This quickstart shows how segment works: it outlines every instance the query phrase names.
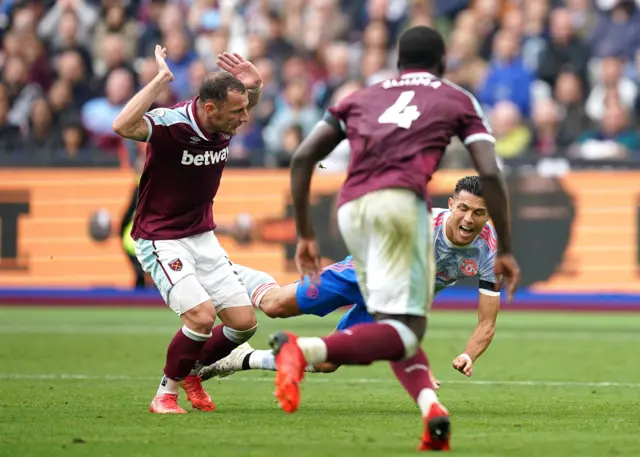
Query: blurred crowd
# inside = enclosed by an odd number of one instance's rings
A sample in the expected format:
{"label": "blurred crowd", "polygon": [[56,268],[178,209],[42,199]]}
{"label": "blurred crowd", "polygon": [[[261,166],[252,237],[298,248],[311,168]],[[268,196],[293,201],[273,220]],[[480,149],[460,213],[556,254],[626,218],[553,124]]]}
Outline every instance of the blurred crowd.
{"label": "blurred crowd", "polygon": [[[165,107],[195,95],[205,75],[216,69],[216,55],[223,51],[238,52],[256,64],[264,79],[263,95],[249,122],[232,141],[230,166],[287,167],[292,153],[329,106],[359,88],[395,75],[395,41],[404,27],[430,24],[443,32],[448,43],[447,78],[476,95],[497,137],[496,152],[505,160],[557,157],[596,160],[639,160],[640,138],[637,119],[640,115],[640,0],[53,0],[5,0],[0,3],[0,164],[65,165],[135,161],[140,149],[138,145],[123,141],[112,132],[111,123],[130,97],[157,74],[153,51],[157,42],[165,46],[175,79],[153,107]],[[350,150],[343,142],[323,164],[325,171],[344,170]],[[469,166],[461,145],[453,142],[445,161],[448,166]]]}

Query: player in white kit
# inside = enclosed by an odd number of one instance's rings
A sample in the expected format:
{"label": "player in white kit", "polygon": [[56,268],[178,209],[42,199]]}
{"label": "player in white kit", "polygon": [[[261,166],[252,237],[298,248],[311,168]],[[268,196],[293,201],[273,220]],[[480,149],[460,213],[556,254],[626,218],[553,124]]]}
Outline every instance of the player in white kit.
{"label": "player in white kit", "polygon": [[[500,294],[494,270],[494,264],[497,247],[497,238],[494,228],[488,223],[489,215],[482,194],[480,179],[476,176],[467,176],[457,181],[448,209],[436,208],[431,211],[434,224],[434,248],[436,260],[435,281],[435,295],[446,288],[454,285],[458,280],[471,277],[477,278],[479,287],[478,304],[478,322],[462,353],[454,358],[452,367],[467,376],[472,376],[474,362],[489,346],[495,333],[495,327],[500,305]],[[309,315],[324,316],[345,306],[353,304],[352,308],[343,316],[336,327],[337,331],[347,329],[357,324],[375,321],[367,311],[366,305],[359,288],[351,256],[342,261],[331,265],[323,270],[320,283],[299,282],[282,287],[268,274],[236,264],[234,267],[242,279],[255,306],[271,318],[286,318],[299,315]],[[215,376],[223,377],[238,371],[254,369],[276,370],[275,356],[271,350],[255,350],[246,342],[226,357],[200,371],[200,376],[205,380]],[[325,363],[307,367],[306,371],[332,372],[338,366]]]}
{"label": "player in white kit", "polygon": [[[165,61],[166,50],[156,45],[155,55],[159,70],[158,75],[130,100],[113,123],[113,129],[122,137],[147,143],[145,166],[140,181],[140,189],[132,232],[137,257],[145,271],[149,273],[168,306],[179,315],[184,324],[169,344],[162,380],[150,407],[152,413],[186,413],[177,403],[180,385],[195,409],[213,411],[215,406],[201,384],[196,363],[210,364],[226,356],[239,345],[247,341],[257,330],[256,316],[246,291],[215,235],[212,205],[228,155],[228,144],[239,127],[248,120],[249,112],[260,98],[262,83],[260,75],[254,66],[238,55],[225,53],[218,56],[218,64],[224,71],[207,76],[200,89],[198,96],[169,108],[160,108],[147,112],[163,88],[174,79]],[[217,315],[223,323],[213,327]]]}

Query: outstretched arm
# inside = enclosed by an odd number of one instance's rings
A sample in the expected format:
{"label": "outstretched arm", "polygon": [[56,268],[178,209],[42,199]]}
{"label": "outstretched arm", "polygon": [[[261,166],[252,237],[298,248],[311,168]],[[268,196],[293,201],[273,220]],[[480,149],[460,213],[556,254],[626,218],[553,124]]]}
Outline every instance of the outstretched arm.
{"label": "outstretched arm", "polygon": [[149,137],[150,132],[148,123],[143,117],[150,107],[160,94],[166,84],[173,80],[173,75],[169,69],[165,61],[166,57],[166,49],[156,45],[155,53],[156,61],[159,67],[159,72],[154,79],[138,92],[125,106],[121,112],[114,121],[112,125],[113,130],[119,135],[125,138],[140,141],[147,141]]}
{"label": "outstretched arm", "polygon": [[474,331],[467,343],[464,352],[453,360],[453,368],[470,377],[473,372],[473,364],[477,359],[489,346],[495,334],[495,327],[500,305],[500,294],[488,294],[480,290],[478,302],[478,321]]}

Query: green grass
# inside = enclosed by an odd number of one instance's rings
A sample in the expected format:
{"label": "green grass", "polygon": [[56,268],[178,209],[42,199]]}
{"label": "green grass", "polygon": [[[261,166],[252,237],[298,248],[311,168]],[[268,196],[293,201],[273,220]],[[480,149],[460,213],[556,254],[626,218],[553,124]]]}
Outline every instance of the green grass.
{"label": "green grass", "polygon": [[[417,409],[394,379],[387,364],[341,369],[333,375],[308,375],[303,386],[303,403],[298,413],[289,416],[280,411],[272,394],[273,372],[247,372],[207,383],[218,409],[215,413],[191,412],[185,416],[166,417],[149,414],[147,408],[159,381],[167,344],[180,323],[169,310],[110,309],[36,309],[0,308],[0,456],[24,457],[85,456],[181,456],[366,457],[414,455],[422,429]],[[440,396],[452,413],[454,454],[461,456],[579,457],[640,456],[640,368],[637,363],[640,338],[640,315],[503,313],[500,317],[497,336],[488,352],[476,364],[474,377],[469,381],[450,368],[451,359],[460,352],[475,323],[473,313],[433,313],[426,347],[437,375],[444,381]],[[252,342],[263,348],[270,331],[287,328],[306,335],[324,335],[333,328],[339,315],[327,319],[297,318],[284,321],[261,320],[261,329]]]}

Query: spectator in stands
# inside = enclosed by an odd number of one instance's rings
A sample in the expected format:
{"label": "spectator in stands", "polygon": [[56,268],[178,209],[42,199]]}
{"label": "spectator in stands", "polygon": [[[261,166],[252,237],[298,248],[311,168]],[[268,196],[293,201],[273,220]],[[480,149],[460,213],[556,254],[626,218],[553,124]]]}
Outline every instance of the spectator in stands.
{"label": "spectator in stands", "polygon": [[350,53],[348,45],[343,42],[337,42],[327,46],[323,54],[323,60],[326,66],[327,74],[326,78],[322,81],[318,83],[314,89],[316,105],[322,109],[327,108],[335,90],[341,85],[348,80],[350,71]]}
{"label": "spectator in stands", "polygon": [[532,151],[538,156],[543,157],[560,155],[558,139],[560,126],[560,112],[558,104],[552,99],[548,98],[544,98],[535,101],[532,110],[533,135],[531,147]]}
{"label": "spectator in stands", "polygon": [[9,122],[22,128],[26,129],[33,103],[37,98],[41,97],[42,92],[38,85],[28,83],[28,69],[26,61],[23,58],[15,56],[9,58],[4,67],[3,72],[3,82],[7,90],[8,99],[11,107],[8,116]]}
{"label": "spectator in stands", "polygon": [[[45,37],[41,37],[48,44],[50,53],[54,56],[67,51],[74,51],[79,54],[85,67],[85,73],[92,76],[93,68],[93,57],[89,51],[88,46],[82,43],[90,43],[90,40],[81,41],[83,37],[79,30],[79,19],[75,12],[69,11],[63,14],[58,22],[57,31],[53,40],[49,41]],[[101,42],[96,40],[95,43],[99,44]]]}
{"label": "spectator in stands", "polygon": [[[285,34],[284,20],[281,14],[274,10],[271,10],[268,16],[268,33],[266,42],[265,53],[257,57],[263,57],[267,56],[272,59],[279,66],[289,57],[293,55],[295,51],[295,48]],[[304,33],[304,31],[300,29],[299,33]]]}
{"label": "spectator in stands", "polygon": [[499,18],[501,5],[499,0],[480,0],[473,2],[472,9],[467,12],[471,13],[471,18],[467,19],[471,24],[472,28],[478,36],[480,48],[479,54],[484,59],[489,61],[495,53],[495,37],[500,29]]}
{"label": "spectator in stands", "polygon": [[565,3],[571,14],[572,23],[575,32],[578,37],[583,40],[588,40],[592,33],[593,28],[596,26],[598,18],[594,7],[591,0],[566,0]]}
{"label": "spectator in stands", "polygon": [[21,45],[22,50],[22,54],[29,69],[27,78],[29,84],[35,84],[45,91],[48,91],[54,80],[54,73],[44,46],[35,34],[30,34],[23,37]]}
{"label": "spectator in stands", "polygon": [[571,12],[564,8],[557,8],[551,13],[550,22],[550,38],[545,49],[542,53],[538,69],[538,77],[547,83],[554,89],[557,77],[561,71],[570,71],[577,74],[583,82],[587,82],[587,68],[589,57],[589,48],[575,34],[573,27]]}
{"label": "spectator in stands", "polygon": [[47,95],[47,100],[52,113],[53,119],[56,124],[65,116],[76,111],[73,109],[72,100],[72,95],[71,86],[65,81],[59,78],[51,87]]}
{"label": "spectator in stands", "polygon": [[275,110],[276,100],[279,94],[279,90],[278,83],[276,79],[276,69],[274,63],[269,59],[263,58],[253,62],[262,76],[263,86],[261,99],[259,104],[252,111],[252,118],[258,126],[262,127],[268,124]]}
{"label": "spectator in stands", "polygon": [[44,161],[48,161],[53,152],[59,137],[59,133],[55,128],[53,116],[47,101],[43,98],[39,98],[34,101],[30,114],[29,125],[29,129],[24,141],[23,152],[23,156],[37,157]]}
{"label": "spectator in stands", "polygon": [[108,76],[106,87],[106,97],[95,98],[87,102],[82,109],[82,121],[84,126],[91,136],[96,145],[102,149],[107,150],[115,151],[120,144],[119,138],[112,128],[113,121],[124,107],[125,103],[133,96],[134,90],[134,83],[131,74],[122,68],[114,71]]}
{"label": "spectator in stands", "polygon": [[60,80],[70,85],[72,93],[72,106],[79,109],[91,98],[94,96],[94,88],[80,55],[77,51],[66,51],[57,57],[55,66]]}
{"label": "spectator in stands", "polygon": [[316,49],[323,43],[333,41],[340,41],[346,39],[350,26],[349,20],[343,12],[339,10],[337,0],[313,0],[309,2],[309,9],[307,17],[305,19],[305,26],[303,30],[304,41],[303,44],[307,49]]}
{"label": "spectator in stands", "polygon": [[591,46],[592,56],[597,57],[623,56],[629,59],[633,59],[636,51],[640,48],[640,15],[633,0],[615,0],[611,10],[600,15],[597,25],[593,30],[591,38]]}
{"label": "spectator in stands", "polygon": [[77,38],[80,43],[87,43],[91,42],[92,37],[91,33],[98,19],[98,13],[96,9],[89,5],[83,0],[56,0],[55,4],[46,14],[38,24],[38,33],[42,39],[59,47],[61,38],[58,32],[60,23],[66,15],[73,14],[78,19]]}
{"label": "spectator in stands", "polygon": [[522,115],[528,116],[530,112],[531,97],[530,90],[533,81],[532,74],[526,69],[522,60],[519,56],[518,42],[515,35],[507,31],[501,31],[496,34],[494,44],[494,56],[484,82],[479,90],[478,99],[482,104],[491,107],[500,101],[507,100],[514,103]]}
{"label": "spectator in stands", "polygon": [[578,140],[578,147],[573,150],[573,155],[587,159],[619,159],[638,160],[640,156],[640,137],[637,131],[631,127],[629,114],[621,104],[613,99],[606,104],[604,116],[598,128],[582,135]]}
{"label": "spectator in stands", "polygon": [[530,0],[523,3],[523,32],[522,53],[523,61],[528,69],[533,72],[537,72],[542,53],[547,46],[547,27],[549,8],[547,0]]}
{"label": "spectator in stands", "polygon": [[558,144],[564,148],[568,147],[575,142],[578,137],[584,132],[591,129],[593,125],[585,110],[583,84],[581,80],[574,74],[570,72],[563,72],[557,78],[555,90],[555,100],[560,104],[560,118],[561,118],[558,135]]}
{"label": "spectator in stands", "polygon": [[601,60],[600,75],[598,82],[591,91],[587,100],[586,107],[586,111],[590,118],[595,121],[601,121],[604,115],[605,99],[609,96],[616,98],[618,103],[622,105],[625,110],[631,110],[638,95],[638,88],[635,82],[623,75],[624,62],[622,57],[609,56]]}
{"label": "spectator in stands", "polygon": [[531,142],[532,136],[528,127],[523,123],[522,116],[518,108],[514,103],[505,100],[498,102],[491,111],[489,120],[496,140],[495,148],[497,155],[504,159],[511,159],[523,155],[526,151]]}
{"label": "spectator in stands", "polygon": [[387,51],[375,48],[366,50],[361,60],[361,66],[360,73],[367,86],[378,83],[383,80],[396,75],[398,71],[387,68]]}
{"label": "spectator in stands", "polygon": [[303,139],[303,134],[302,127],[297,124],[292,124],[284,130],[281,141],[281,150],[276,154],[275,158],[277,167],[288,168],[290,164],[291,158]]}
{"label": "spectator in stands", "polygon": [[0,85],[0,156],[10,154],[17,150],[20,144],[20,131],[18,127],[10,123],[8,118],[9,110],[9,101],[6,88],[4,85]]}
{"label": "spectator in stands", "polygon": [[171,84],[173,90],[179,99],[185,99],[189,97],[192,90],[190,86],[189,75],[189,67],[197,58],[197,54],[191,50],[190,44],[186,33],[181,30],[175,30],[168,33],[165,37],[165,45],[167,49],[167,57],[166,61],[174,76],[174,80]]}
{"label": "spectator in stands", "polygon": [[[627,124],[631,131],[638,123],[630,113],[635,107],[640,118],[640,14],[633,0],[443,0],[120,0],[0,1],[0,36],[4,35],[0,55],[0,71],[7,96],[0,115],[0,132],[7,132],[0,145],[17,149],[13,124],[17,122],[27,136],[32,119],[46,119],[40,100],[32,117],[31,102],[46,95],[54,131],[73,114],[96,112],[90,121],[107,128],[91,124],[88,140],[97,139],[102,147],[113,149],[108,118],[116,88],[106,89],[113,73],[124,68],[131,77],[118,77],[127,91],[132,76],[135,89],[149,82],[157,72],[152,50],[159,43],[169,47],[169,62],[176,79],[151,107],[170,106],[182,98],[192,97],[204,74],[216,69],[216,55],[222,51],[240,52],[258,66],[265,82],[260,104],[253,110],[251,122],[242,128],[231,146],[229,166],[263,166],[266,160],[273,165],[277,153],[287,153],[298,140],[298,125],[304,135],[343,88],[357,85],[352,78],[371,85],[396,73],[394,43],[401,28],[414,24],[438,24],[448,37],[448,78],[474,93],[485,106],[485,113],[497,123],[500,134],[498,147],[504,156],[526,157],[527,124],[532,127],[531,160],[542,155],[565,155],[565,148],[586,132],[605,132],[602,122],[611,102],[621,104]],[[348,148],[338,147],[323,171],[342,170],[348,158]],[[467,154],[447,154],[441,166],[469,167]],[[69,148],[76,151],[79,136],[75,125],[69,127]],[[508,119],[515,103],[521,115]],[[463,150],[455,141],[448,151]]]}
{"label": "spectator in stands", "polygon": [[311,101],[309,95],[309,84],[305,78],[297,78],[286,85],[284,93],[284,106],[278,107],[264,132],[264,140],[271,155],[275,156],[283,149],[282,140],[284,132],[291,126],[295,124],[300,124],[305,136],[309,134],[311,130],[321,118],[321,112]]}
{"label": "spectator in stands", "polygon": [[485,77],[487,69],[487,64],[478,54],[478,42],[473,32],[466,30],[458,29],[452,34],[447,53],[447,78],[453,82],[472,92],[476,92]]}
{"label": "spectator in stands", "polygon": [[132,62],[136,55],[139,32],[139,28],[137,23],[127,17],[123,5],[115,3],[110,5],[102,10],[102,17],[96,27],[93,40],[93,55],[100,55],[102,50],[101,46],[107,36],[118,35],[121,39],[122,48],[120,50],[123,62]]}
{"label": "spectator in stands", "polygon": [[96,151],[91,148],[86,131],[83,127],[81,119],[74,115],[68,115],[61,120],[60,125],[61,134],[58,146],[53,154],[52,161],[52,165],[89,164],[96,158]]}
{"label": "spectator in stands", "polygon": [[160,26],[160,22],[168,0],[149,0],[143,12],[143,19],[141,22],[141,27],[140,36],[138,42],[137,57],[148,57],[154,55],[155,46],[163,41],[163,37],[162,30]]}
{"label": "spectator in stands", "polygon": [[131,62],[127,58],[125,52],[125,41],[122,35],[114,33],[109,33],[103,37],[99,48],[101,53],[95,56],[96,58],[94,66],[94,71],[97,77],[97,87],[100,89],[96,95],[102,95],[108,79],[110,75],[113,71],[122,69],[129,72],[135,81],[138,76],[134,69]]}

